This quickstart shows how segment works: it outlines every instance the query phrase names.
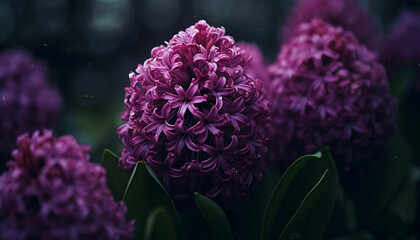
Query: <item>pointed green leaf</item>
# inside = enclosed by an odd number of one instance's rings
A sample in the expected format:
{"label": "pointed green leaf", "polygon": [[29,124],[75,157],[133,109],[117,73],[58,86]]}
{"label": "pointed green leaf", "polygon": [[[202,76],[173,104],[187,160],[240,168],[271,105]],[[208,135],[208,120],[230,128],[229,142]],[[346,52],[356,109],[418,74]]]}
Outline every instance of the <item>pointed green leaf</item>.
{"label": "pointed green leaf", "polygon": [[176,228],[173,221],[172,217],[166,208],[160,206],[153,210],[149,215],[146,223],[144,240],[177,240],[177,235]]}
{"label": "pointed green leaf", "polygon": [[118,166],[118,162],[119,158],[113,153],[109,150],[105,148],[102,159],[101,164],[106,170],[106,175],[107,185],[111,191],[115,201],[121,201],[131,175],[128,171]]}
{"label": "pointed green leaf", "polygon": [[354,197],[356,207],[358,214],[361,227],[370,228],[373,224],[377,222],[378,218],[390,203],[399,190],[403,185],[408,175],[410,167],[410,152],[403,138],[396,136],[390,140],[388,149],[390,153],[388,157],[384,157],[383,161],[379,163],[379,168],[369,176],[359,191]]}
{"label": "pointed green leaf", "polygon": [[[324,192],[326,187],[328,183],[329,171],[327,168],[319,181],[309,193],[305,197],[298,209],[290,221],[286,226],[281,235],[279,239],[282,240],[287,240],[295,236],[299,239],[310,239],[314,237],[313,232],[307,230],[311,227],[310,224],[319,217],[319,214],[323,214],[323,212],[314,211],[315,208],[319,201],[321,196]],[[316,236],[322,236],[322,233],[317,233]]]}
{"label": "pointed green leaf", "polygon": [[[336,202],[338,187],[338,176],[336,168],[328,148],[326,148],[319,152],[313,155],[307,155],[300,158],[293,163],[286,171],[281,178],[273,192],[266,208],[261,235],[261,239],[265,240],[272,239],[278,239],[282,232],[295,215],[302,202],[310,191],[312,190],[323,176],[327,169],[329,173],[328,181],[326,181],[326,186],[319,198],[313,205],[310,211],[316,214],[305,220],[307,225],[304,236],[311,235],[311,239],[321,239],[327,226]],[[288,231],[294,232],[291,228]]]}
{"label": "pointed green leaf", "polygon": [[138,239],[141,239],[145,235],[147,218],[152,210],[159,206],[165,207],[168,211],[175,226],[178,239],[185,239],[185,234],[179,219],[177,211],[171,198],[167,191],[163,187],[151,169],[147,165],[144,161],[139,161],[136,165],[134,169],[125,192],[123,199],[127,206],[127,219],[136,219],[136,228],[135,233]]}
{"label": "pointed green leaf", "polygon": [[222,209],[214,202],[208,198],[196,192],[194,194],[197,208],[201,211],[202,215],[206,222],[209,228],[210,232],[213,236],[213,239],[217,239],[232,240],[233,238],[232,232],[228,221]]}

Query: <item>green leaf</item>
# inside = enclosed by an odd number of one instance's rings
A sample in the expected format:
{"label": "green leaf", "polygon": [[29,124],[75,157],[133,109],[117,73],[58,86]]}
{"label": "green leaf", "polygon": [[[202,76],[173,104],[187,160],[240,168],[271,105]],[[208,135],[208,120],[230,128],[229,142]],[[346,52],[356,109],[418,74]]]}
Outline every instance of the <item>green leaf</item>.
{"label": "green leaf", "polygon": [[163,187],[151,168],[143,161],[139,161],[136,165],[134,169],[125,192],[123,199],[127,206],[127,213],[126,215],[127,219],[136,219],[136,228],[135,233],[138,239],[141,239],[145,235],[147,219],[152,210],[161,205],[167,209],[176,228],[176,235],[178,239],[185,239],[185,234],[179,219],[177,211],[171,198],[167,191]]}
{"label": "green leaf", "polygon": [[173,221],[172,217],[166,208],[161,206],[154,209],[149,215],[146,223],[144,240],[177,240],[177,235],[176,228]]}
{"label": "green leaf", "polygon": [[330,220],[329,224],[327,228],[325,237],[328,238],[339,236],[346,234],[352,233],[356,230],[358,226],[358,222],[357,215],[352,199],[346,196],[344,189],[339,185],[338,192],[337,201]]}
{"label": "green leaf", "polygon": [[339,238],[334,238],[331,240],[375,240],[378,238],[373,237],[371,232],[369,231],[361,231],[348,236],[338,237]]}
{"label": "green leaf", "polygon": [[111,191],[115,201],[121,201],[129,180],[130,178],[130,173],[126,170],[118,166],[118,157],[108,149],[105,149],[103,155],[102,159],[101,164],[106,170],[106,175],[107,185]]}
{"label": "green leaf", "polygon": [[194,194],[195,198],[195,202],[197,207],[201,212],[203,217],[208,225],[210,232],[213,236],[213,239],[219,239],[232,240],[233,238],[232,232],[228,221],[222,209],[214,202],[208,198],[196,192]]}
{"label": "green leaf", "polygon": [[390,155],[382,160],[379,165],[379,169],[366,179],[360,190],[354,198],[356,207],[358,214],[361,227],[370,228],[378,219],[381,214],[386,208],[402,186],[409,174],[411,153],[404,140],[399,135],[390,140],[388,147]]}
{"label": "green leaf", "polygon": [[[328,183],[329,171],[327,168],[319,181],[309,193],[305,197],[295,214],[290,221],[286,226],[281,235],[279,239],[286,240],[292,238],[291,236],[296,236],[295,240],[296,239],[309,239],[314,237],[311,232],[307,230],[311,226],[308,224],[312,224],[311,218],[315,218],[319,217],[316,212],[312,211],[315,209],[316,204],[318,204],[321,196],[324,192],[326,187]],[[315,236],[322,236],[322,232],[320,235],[319,233]]]}
{"label": "green leaf", "polygon": [[420,177],[420,170],[416,168],[412,168],[410,172],[409,177],[402,188],[398,192],[394,197],[386,209],[375,223],[372,231],[375,235],[382,239],[388,238],[394,235],[399,234],[412,234],[411,229],[413,224],[416,219],[418,211],[418,208],[416,186],[418,184]]}
{"label": "green leaf", "polygon": [[[338,187],[338,176],[336,168],[328,148],[326,148],[315,154],[303,156],[294,162],[286,171],[281,178],[273,192],[266,208],[261,235],[261,239],[265,240],[270,239],[278,239],[282,232],[285,230],[292,233],[300,230],[301,225],[293,223],[296,221],[304,223],[307,227],[305,227],[305,232],[298,233],[303,236],[311,236],[311,239],[322,239],[324,233],[327,226],[336,202]],[[325,188],[321,193],[318,199],[315,202],[316,197],[310,197],[311,203],[305,203],[305,205],[309,204],[309,207],[302,208],[301,213],[297,214],[299,208],[309,192],[314,189],[325,174],[327,169],[329,177],[325,180],[326,184]],[[299,219],[299,217],[303,215],[308,217]]]}
{"label": "green leaf", "polygon": [[390,90],[392,95],[399,98],[400,99],[402,99],[406,96],[414,82],[416,74],[416,68],[410,67],[403,68],[391,77],[390,84]]}

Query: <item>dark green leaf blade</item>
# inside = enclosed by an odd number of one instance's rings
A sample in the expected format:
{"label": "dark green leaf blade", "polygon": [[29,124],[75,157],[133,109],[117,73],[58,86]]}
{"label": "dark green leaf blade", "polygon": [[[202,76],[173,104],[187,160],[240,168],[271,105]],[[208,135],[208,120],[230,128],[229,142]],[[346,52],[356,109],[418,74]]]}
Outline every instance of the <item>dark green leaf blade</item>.
{"label": "dark green leaf blade", "polygon": [[175,226],[171,216],[167,209],[161,206],[153,210],[149,215],[146,223],[144,240],[177,240],[177,234]]}
{"label": "dark green leaf blade", "polygon": [[232,232],[228,221],[223,211],[216,203],[204,196],[196,192],[194,194],[197,208],[201,211],[202,215],[205,220],[214,239],[233,240]]}
{"label": "dark green leaf blade", "polygon": [[180,239],[185,239],[185,234],[181,225],[177,211],[171,198],[167,191],[162,186],[150,168],[148,168],[145,162],[139,160],[134,169],[125,192],[123,199],[127,206],[127,213],[126,215],[127,219],[136,219],[136,228],[135,233],[138,239],[142,239],[145,233],[145,228],[147,219],[151,211],[157,207],[164,206],[168,211],[176,228],[177,238]]}
{"label": "dark green leaf blade", "polygon": [[121,201],[130,178],[130,173],[126,170],[118,166],[118,162],[119,158],[113,153],[109,149],[105,149],[102,157],[101,164],[106,170],[106,175],[107,185],[111,191],[111,193],[116,201]]}
{"label": "dark green leaf blade", "polygon": [[319,181],[327,168],[329,171],[329,180],[326,189],[322,194],[318,202],[312,211],[318,212],[319,216],[315,219],[311,219],[312,225],[308,231],[317,234],[316,236],[311,236],[311,239],[321,239],[330,219],[336,201],[338,188],[338,173],[328,148],[324,148],[321,152],[311,155],[304,156],[295,161],[285,172],[278,183],[271,196],[266,208],[261,235],[261,239],[265,240],[272,239],[278,239],[282,231],[291,220],[303,200],[310,191]]}
{"label": "dark green leaf blade", "polygon": [[358,214],[361,227],[370,228],[377,221],[379,217],[390,203],[399,190],[404,184],[408,175],[410,167],[410,162],[411,154],[403,138],[396,136],[390,140],[388,147],[390,157],[384,157],[380,163],[379,168],[369,176],[357,194],[353,197]]}
{"label": "dark green leaf blade", "polygon": [[309,231],[310,226],[308,225],[312,223],[312,218],[316,218],[320,216],[316,213],[319,211],[313,212],[318,202],[328,183],[329,177],[329,171],[327,168],[319,181],[309,193],[305,197],[295,214],[285,228],[282,233],[279,239],[282,240],[287,240],[295,236],[299,239],[311,239],[315,236],[321,236],[322,238],[322,233],[313,232]]}

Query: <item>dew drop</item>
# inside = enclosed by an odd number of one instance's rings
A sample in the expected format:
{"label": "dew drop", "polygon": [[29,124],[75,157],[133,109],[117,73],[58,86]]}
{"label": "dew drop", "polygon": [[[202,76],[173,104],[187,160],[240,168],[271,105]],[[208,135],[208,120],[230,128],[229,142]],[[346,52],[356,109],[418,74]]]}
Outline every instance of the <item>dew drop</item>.
{"label": "dew drop", "polygon": [[218,99],[221,100],[224,98],[222,96],[218,96]]}
{"label": "dew drop", "polygon": [[128,75],[129,78],[131,78],[136,74],[132,71],[130,71]]}
{"label": "dew drop", "polygon": [[130,111],[130,116],[136,115],[135,114],[135,112],[134,111]]}
{"label": "dew drop", "polygon": [[168,41],[164,41],[164,42],[167,46],[169,43]]}

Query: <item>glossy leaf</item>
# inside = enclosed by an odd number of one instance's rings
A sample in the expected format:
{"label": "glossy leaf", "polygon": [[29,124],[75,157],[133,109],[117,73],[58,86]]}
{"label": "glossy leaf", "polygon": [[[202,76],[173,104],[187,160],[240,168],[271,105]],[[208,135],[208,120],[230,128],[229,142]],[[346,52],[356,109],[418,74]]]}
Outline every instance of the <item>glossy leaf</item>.
{"label": "glossy leaf", "polygon": [[379,169],[375,172],[373,172],[361,187],[360,192],[354,197],[361,227],[370,227],[375,223],[386,208],[403,185],[408,175],[410,167],[410,152],[406,144],[402,138],[397,136],[392,138],[389,144],[388,151],[389,149],[389,156],[384,158],[380,165]]}
{"label": "glossy leaf", "polygon": [[145,233],[144,240],[177,240],[177,235],[176,228],[173,221],[172,217],[166,208],[162,207],[158,207],[152,211],[149,215],[146,222]]}
{"label": "glossy leaf", "polygon": [[113,153],[109,150],[105,148],[102,159],[101,164],[106,170],[106,175],[107,185],[110,189],[113,196],[116,201],[122,200],[124,193],[131,175],[128,171],[118,166],[118,162],[119,158]]}
{"label": "glossy leaf", "polygon": [[146,163],[140,160],[136,165],[134,169],[125,192],[123,199],[126,204],[128,209],[126,215],[128,219],[136,219],[136,228],[135,233],[138,239],[141,239],[145,234],[145,228],[148,216],[156,207],[162,206],[166,208],[170,214],[173,223],[176,229],[176,235],[178,239],[186,239],[180,222],[177,211],[167,191],[163,187],[154,173]]}
{"label": "glossy leaf", "polygon": [[373,237],[371,232],[369,231],[361,231],[363,232],[359,232],[349,235],[350,236],[346,236],[334,238],[331,240],[375,240],[378,238]]}
{"label": "glossy leaf", "polygon": [[402,234],[405,233],[409,235],[412,234],[411,229],[413,224],[416,219],[418,211],[418,196],[416,190],[416,185],[418,184],[420,177],[420,170],[416,168],[412,168],[410,171],[409,177],[402,188],[399,190],[383,213],[375,223],[372,231],[375,235],[382,239],[388,238],[398,233]]}
{"label": "glossy leaf", "polygon": [[319,181],[314,187],[306,196],[302,202],[300,206],[291,220],[287,225],[283,231],[279,239],[282,240],[286,240],[291,238],[291,236],[296,236],[300,239],[309,239],[313,237],[312,233],[306,230],[312,222],[311,218],[317,218],[318,216],[313,211],[316,205],[319,201],[322,194],[324,192],[328,182],[329,172],[327,168]]}
{"label": "glossy leaf", "polygon": [[195,202],[197,207],[201,212],[203,217],[207,224],[213,239],[217,239],[232,240],[233,238],[232,232],[228,221],[223,210],[214,202],[210,199],[196,192],[194,194],[195,198]]}
{"label": "glossy leaf", "polygon": [[[327,226],[336,202],[338,185],[338,176],[336,168],[328,148],[326,148],[319,152],[313,155],[307,155],[300,158],[293,163],[286,171],[281,178],[273,192],[266,208],[261,235],[261,239],[265,240],[270,239],[278,239],[283,231],[288,226],[287,231],[291,233],[295,231],[300,231],[301,227],[297,222],[302,222],[307,226],[304,233],[298,233],[307,236],[311,235],[311,239],[321,239]],[[325,181],[326,186],[321,192],[319,198],[315,201],[316,197],[311,197],[311,204],[305,203],[308,207],[302,208],[301,213],[297,214],[299,208],[304,200],[324,176],[327,169],[329,177]],[[293,217],[308,216],[303,219]]]}

